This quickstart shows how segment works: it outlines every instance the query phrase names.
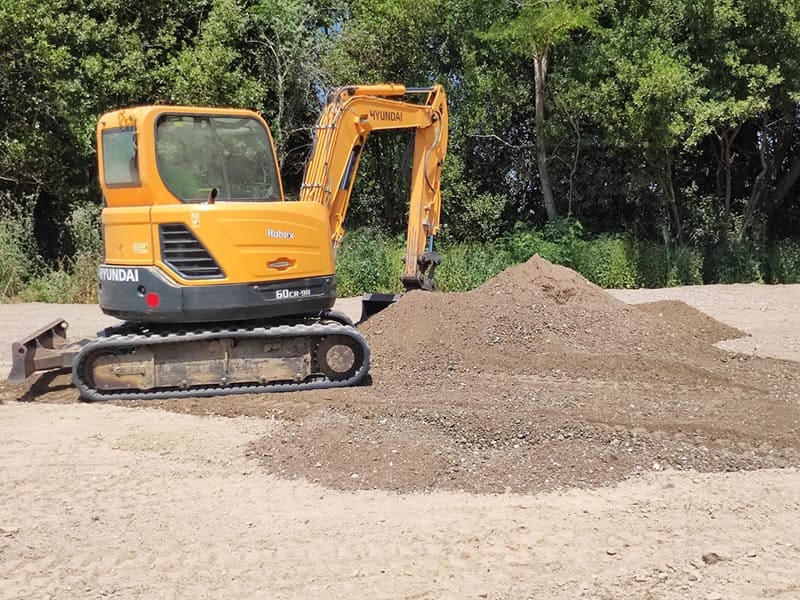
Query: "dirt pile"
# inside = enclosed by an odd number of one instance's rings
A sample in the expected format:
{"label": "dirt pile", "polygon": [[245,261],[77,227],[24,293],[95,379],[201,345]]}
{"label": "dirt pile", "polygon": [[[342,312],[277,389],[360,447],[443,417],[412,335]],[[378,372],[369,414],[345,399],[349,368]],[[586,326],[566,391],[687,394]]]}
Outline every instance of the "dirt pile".
{"label": "dirt pile", "polygon": [[598,360],[596,367],[608,372],[608,357],[633,355],[677,359],[690,364],[704,362],[720,353],[709,343],[745,335],[679,302],[662,302],[651,305],[630,306],[616,299],[575,272],[535,256],[527,262],[504,271],[475,290],[459,294],[412,292],[365,323],[362,328],[372,347],[374,368],[382,373],[406,376],[411,368],[425,381],[456,371],[541,374],[550,372],[558,362],[587,364],[587,356],[604,356],[607,360]]}
{"label": "dirt pile", "polygon": [[373,386],[327,393],[316,410],[293,411],[281,434],[253,443],[247,451],[272,472],[284,477],[304,477],[336,488],[455,489],[479,492],[515,491],[528,492],[562,487],[604,484],[652,469],[736,470],[797,464],[796,430],[800,424],[800,398],[796,364],[737,356],[714,347],[713,342],[743,334],[679,302],[665,301],[635,306],[620,302],[573,271],[537,258],[509,269],[471,292],[461,294],[411,293],[361,326],[373,351]]}

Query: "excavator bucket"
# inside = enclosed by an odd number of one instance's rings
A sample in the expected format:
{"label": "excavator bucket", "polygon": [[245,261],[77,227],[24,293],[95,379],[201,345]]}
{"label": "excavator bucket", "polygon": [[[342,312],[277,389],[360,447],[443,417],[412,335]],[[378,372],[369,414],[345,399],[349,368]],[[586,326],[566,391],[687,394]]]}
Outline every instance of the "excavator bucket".
{"label": "excavator bucket", "polygon": [[12,344],[12,368],[8,378],[9,382],[22,382],[35,372],[56,369],[66,369],[71,368],[73,360],[79,349],[68,343],[66,336],[68,324],[65,320],[59,319],[47,325],[28,336]]}
{"label": "excavator bucket", "polygon": [[359,322],[364,322],[370,317],[381,311],[401,298],[402,294],[365,293],[362,297],[362,314]]}
{"label": "excavator bucket", "polygon": [[[434,278],[435,269],[441,262],[440,256],[435,252],[431,250],[423,253],[417,260],[417,268],[413,275],[405,275],[400,278],[405,291],[420,290],[434,291],[437,287]],[[392,304],[401,299],[401,294],[366,293],[362,297],[362,314],[359,322],[363,322]]]}

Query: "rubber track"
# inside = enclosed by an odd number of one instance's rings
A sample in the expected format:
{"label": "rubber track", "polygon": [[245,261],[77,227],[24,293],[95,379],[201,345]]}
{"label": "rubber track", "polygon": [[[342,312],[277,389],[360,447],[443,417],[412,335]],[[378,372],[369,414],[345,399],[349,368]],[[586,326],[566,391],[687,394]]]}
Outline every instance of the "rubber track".
{"label": "rubber track", "polygon": [[[136,326],[124,325],[119,328],[124,333],[115,333],[112,329],[109,335],[92,342],[83,348],[73,363],[73,382],[83,398],[92,401],[155,399],[203,397],[249,393],[270,393],[353,386],[359,383],[368,372],[370,363],[370,351],[364,338],[353,326],[337,323],[319,323],[265,326],[214,327],[201,331],[181,330],[169,330],[151,333],[128,333]],[[196,387],[190,389],[170,388],[165,390],[115,391],[103,391],[92,388],[86,382],[84,367],[87,359],[98,351],[131,348],[141,348],[157,344],[199,341],[223,338],[238,338],[323,337],[330,335],[345,335],[357,340],[363,349],[363,363],[353,376],[344,380],[331,380],[322,375],[312,381],[268,384],[243,384]]]}

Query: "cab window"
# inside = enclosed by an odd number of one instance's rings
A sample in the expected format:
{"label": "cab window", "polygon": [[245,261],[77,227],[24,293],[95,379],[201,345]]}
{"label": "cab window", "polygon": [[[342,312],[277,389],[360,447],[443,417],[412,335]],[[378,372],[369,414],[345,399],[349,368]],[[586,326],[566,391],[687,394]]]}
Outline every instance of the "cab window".
{"label": "cab window", "polygon": [[102,132],[103,162],[103,170],[105,185],[109,187],[131,187],[140,185],[137,156],[135,128],[131,127],[108,129]]}
{"label": "cab window", "polygon": [[187,202],[201,202],[207,200],[213,189],[217,190],[216,201],[267,201],[280,199],[278,175],[268,134],[259,121],[248,117],[220,117],[196,115],[165,115],[159,118],[156,128],[156,146],[157,164],[161,178],[170,191],[181,200]]}

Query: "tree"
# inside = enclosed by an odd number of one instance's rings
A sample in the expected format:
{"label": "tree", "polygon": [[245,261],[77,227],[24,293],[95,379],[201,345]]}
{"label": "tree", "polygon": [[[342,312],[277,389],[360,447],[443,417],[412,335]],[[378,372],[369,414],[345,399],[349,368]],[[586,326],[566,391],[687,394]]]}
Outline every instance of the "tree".
{"label": "tree", "polygon": [[[690,5],[689,48],[698,64],[704,93],[695,116],[694,130],[690,142],[696,142],[710,134],[717,143],[720,166],[724,178],[721,229],[726,236],[731,228],[735,183],[733,179],[734,160],[747,161],[745,154],[752,154],[757,160],[751,180],[737,187],[744,205],[736,236],[741,241],[757,214],[771,198],[773,206],[782,202],[800,174],[800,159],[791,159],[789,152],[797,127],[797,103],[800,99],[800,12],[797,3],[782,0],[757,1],[753,0],[715,0]],[[744,132],[748,140],[738,140]]]}
{"label": "tree", "polygon": [[[374,83],[393,82],[413,86],[423,86],[437,79],[436,59],[438,44],[437,35],[439,14],[437,2],[420,3],[415,0],[352,0],[347,17],[333,34],[331,50],[322,61],[325,78],[331,87],[357,83]],[[371,135],[361,158],[358,176],[351,200],[348,219],[352,225],[366,225],[397,233],[405,229],[407,191],[402,166],[405,161],[409,140],[408,133],[383,132]]]}
{"label": "tree", "polygon": [[[321,60],[328,48],[328,41],[324,27],[325,13],[305,0],[259,0],[247,8],[251,18],[251,27],[246,39],[250,47],[253,74],[264,84],[265,91],[262,101],[264,111],[270,118],[281,169],[287,171],[289,155],[298,147],[305,150],[308,146],[310,126],[319,110],[322,91],[328,86],[321,68]],[[295,162],[303,165],[300,155]]]}
{"label": "tree", "polygon": [[551,55],[554,48],[574,31],[581,29],[591,29],[595,24],[596,3],[590,0],[535,0],[523,5],[519,14],[509,21],[493,28],[486,37],[509,43],[511,50],[532,60],[534,69],[536,152],[542,196],[548,219],[552,221],[558,218],[558,210],[553,192],[548,165],[548,151],[545,131],[546,117],[547,77]]}
{"label": "tree", "polygon": [[45,4],[29,0],[0,3],[0,169],[0,184],[8,203],[16,206],[25,200],[35,215],[38,250],[47,258],[55,258],[69,252],[71,243],[63,226],[75,202],[99,201],[94,164],[94,129],[97,117],[108,108],[150,101],[159,85],[157,67],[191,35],[205,2],[181,2],[165,0],[144,3],[115,0],[56,0]]}

